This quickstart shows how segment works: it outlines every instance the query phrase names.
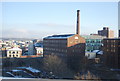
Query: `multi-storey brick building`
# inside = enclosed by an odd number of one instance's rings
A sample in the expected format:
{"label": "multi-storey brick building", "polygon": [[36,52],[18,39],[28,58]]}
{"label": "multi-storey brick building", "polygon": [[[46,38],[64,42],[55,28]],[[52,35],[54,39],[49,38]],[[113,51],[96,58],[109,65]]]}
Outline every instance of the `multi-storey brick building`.
{"label": "multi-storey brick building", "polygon": [[77,34],[69,34],[67,35],[55,35],[44,38],[44,53],[45,55],[50,54],[54,54],[62,56],[73,55],[73,56],[77,55],[81,55],[85,54],[85,39]]}
{"label": "multi-storey brick building", "polygon": [[44,44],[43,49],[43,51],[44,55],[53,54],[55,54],[59,56],[79,56],[77,55],[82,56],[84,56],[85,52],[85,39],[79,35],[80,33],[79,28],[80,30],[79,23],[80,25],[79,16],[79,9],[77,12],[77,29],[76,34],[72,34],[60,35],[56,35],[45,37],[43,40],[43,46]]}
{"label": "multi-storey brick building", "polygon": [[103,52],[104,50],[104,56],[105,64],[110,67],[113,68],[120,68],[120,38],[113,38],[111,39],[105,39],[103,40],[104,48]]}
{"label": "multi-storey brick building", "polygon": [[62,57],[62,59],[66,60],[67,64],[67,66],[71,68],[72,69],[78,71],[76,70],[80,69],[81,64],[80,66],[81,59],[85,56],[85,45],[86,47],[85,43],[85,39],[79,35],[80,33],[79,28],[80,30],[79,23],[80,25],[79,16],[79,9],[77,12],[77,29],[76,34],[72,34],[58,35],[49,36],[44,38],[43,41],[43,51],[44,57],[46,54],[46,56],[51,54],[56,55],[60,57]]}

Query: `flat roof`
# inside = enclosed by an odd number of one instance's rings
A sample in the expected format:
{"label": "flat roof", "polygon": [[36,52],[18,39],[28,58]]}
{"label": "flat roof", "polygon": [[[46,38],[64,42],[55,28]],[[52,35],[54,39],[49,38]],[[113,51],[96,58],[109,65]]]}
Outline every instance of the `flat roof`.
{"label": "flat roof", "polygon": [[120,38],[106,38],[103,40],[120,40]]}
{"label": "flat roof", "polygon": [[86,39],[102,39],[107,38],[105,36],[95,35],[80,35]]}
{"label": "flat roof", "polygon": [[63,35],[54,35],[43,38],[46,39],[67,39],[67,38],[72,36],[76,34],[65,34]]}

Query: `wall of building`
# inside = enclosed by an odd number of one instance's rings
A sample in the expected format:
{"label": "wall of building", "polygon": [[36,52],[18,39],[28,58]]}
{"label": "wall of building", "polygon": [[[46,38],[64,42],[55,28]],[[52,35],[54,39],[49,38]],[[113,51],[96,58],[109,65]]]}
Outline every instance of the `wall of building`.
{"label": "wall of building", "polygon": [[109,30],[108,34],[108,38],[114,38],[114,32],[115,31]]}
{"label": "wall of building", "polygon": [[28,48],[28,55],[35,55],[36,54],[35,49],[33,42],[30,42]]}
{"label": "wall of building", "polygon": [[68,53],[67,52],[67,39],[44,39],[43,42],[43,51],[44,55],[51,54],[59,54],[60,55]]}
{"label": "wall of building", "polygon": [[40,55],[38,56],[43,57],[43,48],[39,47],[35,47],[36,51],[36,55]]}
{"label": "wall of building", "polygon": [[22,55],[22,51],[16,50],[7,50],[7,57],[11,57],[9,58],[14,57],[16,57],[18,58]]}
{"label": "wall of building", "polygon": [[118,38],[114,39],[105,39],[103,40],[104,46],[104,51],[103,49],[104,54],[104,58],[105,62],[106,65],[112,68],[120,68],[120,64],[119,66],[120,62],[120,53],[119,55],[120,51],[120,39],[116,39]]}
{"label": "wall of building", "polygon": [[104,36],[94,35],[82,35],[82,37],[84,37],[86,41],[86,47],[85,51],[93,52],[91,51],[95,50],[102,50],[103,43],[103,39],[107,37]]}
{"label": "wall of building", "polygon": [[102,50],[102,39],[86,39],[86,51],[88,51],[92,52],[94,50]]}
{"label": "wall of building", "polygon": [[98,35],[105,36],[108,38],[114,38],[114,31],[111,30],[110,31],[108,27],[103,27],[103,30],[99,30],[98,33]]}
{"label": "wall of building", "polygon": [[84,38],[79,36],[79,34],[78,36],[77,34],[73,36],[66,39],[44,39],[43,41],[44,49],[43,47],[43,52],[45,55],[47,54],[51,54],[62,55],[60,56],[64,55],[66,56],[67,55],[73,55],[82,54],[80,53],[85,54],[85,39]]}

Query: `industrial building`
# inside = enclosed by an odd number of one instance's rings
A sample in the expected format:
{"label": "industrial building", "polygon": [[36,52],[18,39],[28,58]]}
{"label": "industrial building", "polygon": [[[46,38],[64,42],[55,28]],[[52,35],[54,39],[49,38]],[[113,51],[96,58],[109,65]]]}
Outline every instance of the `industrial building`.
{"label": "industrial building", "polygon": [[80,10],[77,10],[77,23],[76,34],[71,34],[57,35],[49,36],[44,38],[43,41],[43,46],[44,44],[43,49],[43,51],[44,55],[55,54],[59,56],[84,56],[85,52],[85,40],[84,38],[80,36],[80,12],[79,14]]}
{"label": "industrial building", "polygon": [[106,65],[112,68],[119,68],[120,70],[120,38],[111,38],[113,39],[108,38],[110,39],[105,39],[103,40],[104,48],[103,50],[104,54],[105,65]]}
{"label": "industrial building", "polygon": [[103,39],[107,37],[104,36],[96,35],[82,35],[82,37],[84,37],[86,41],[86,47],[85,51],[87,51],[91,52],[95,50],[102,50],[103,44]]}
{"label": "industrial building", "polygon": [[103,30],[100,30],[98,31],[98,35],[105,36],[108,38],[114,38],[114,31],[109,29],[108,27],[103,27]]}
{"label": "industrial building", "polygon": [[[110,68],[119,69],[120,69],[120,25],[118,22],[118,38],[107,38],[103,40],[103,46],[104,44],[103,48],[104,46],[103,51],[104,55],[103,53],[104,57],[104,61],[105,65],[109,66]],[[120,21],[120,15],[118,18],[118,21]],[[120,11],[119,9],[118,11],[119,11]],[[117,13],[120,13],[120,12],[119,12]]]}

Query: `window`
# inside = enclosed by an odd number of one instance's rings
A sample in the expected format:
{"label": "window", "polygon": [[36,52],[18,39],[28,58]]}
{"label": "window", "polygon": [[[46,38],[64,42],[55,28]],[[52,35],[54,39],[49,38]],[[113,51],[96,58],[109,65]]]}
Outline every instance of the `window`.
{"label": "window", "polygon": [[112,51],[115,52],[115,49]]}
{"label": "window", "polygon": [[11,53],[11,51],[8,52]]}
{"label": "window", "polygon": [[8,56],[11,57],[11,55]]}
{"label": "window", "polygon": [[106,50],[109,51],[109,49]]}
{"label": "window", "polygon": [[88,57],[90,57],[90,54],[88,54]]}
{"label": "window", "polygon": [[18,55],[18,50],[17,53]]}
{"label": "window", "polygon": [[78,40],[76,40],[75,43],[78,43]]}
{"label": "window", "polygon": [[14,50],[12,53],[15,54]]}

